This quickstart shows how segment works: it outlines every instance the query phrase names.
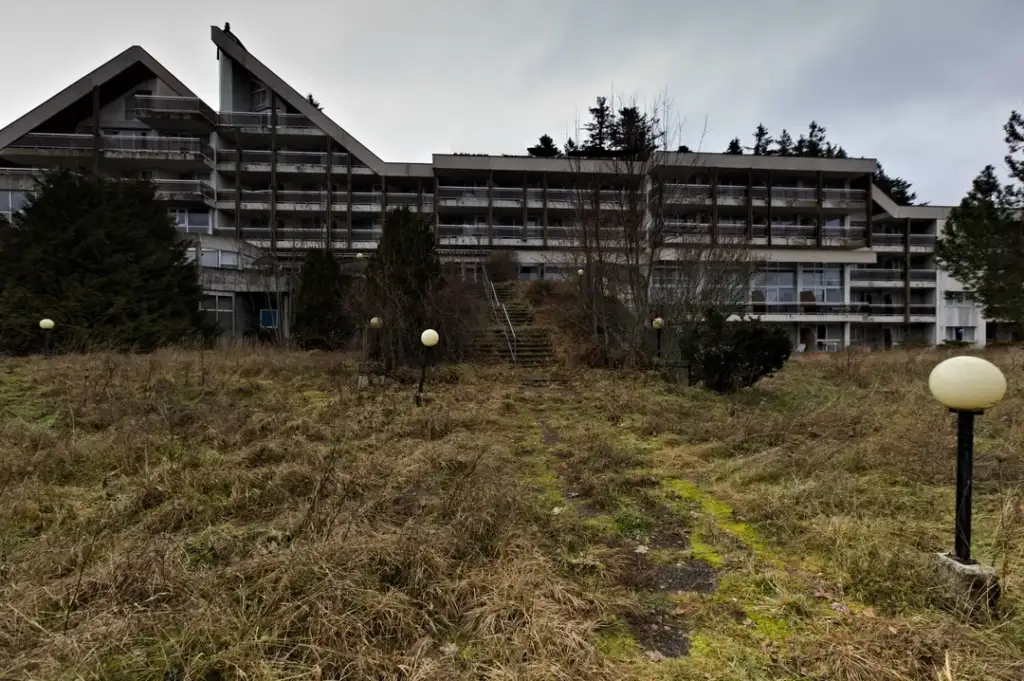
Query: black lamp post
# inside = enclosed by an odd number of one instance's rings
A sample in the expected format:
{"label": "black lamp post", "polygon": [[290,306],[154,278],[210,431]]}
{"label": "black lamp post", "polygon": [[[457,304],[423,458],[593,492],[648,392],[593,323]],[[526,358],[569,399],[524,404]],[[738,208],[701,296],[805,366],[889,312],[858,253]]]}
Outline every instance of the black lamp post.
{"label": "black lamp post", "polygon": [[929,378],[929,387],[933,396],[957,415],[957,448],[954,553],[953,558],[961,564],[970,565],[976,563],[971,556],[971,534],[972,512],[974,428],[975,417],[1000,401],[1006,392],[1006,379],[996,365],[977,357],[961,356],[948,359],[937,365],[932,371]]}
{"label": "black lamp post", "polygon": [[52,356],[52,334],[55,324],[53,320],[45,318],[38,323],[43,332],[43,350],[45,356]]}
{"label": "black lamp post", "polygon": [[439,343],[439,335],[434,329],[425,329],[421,335],[421,342],[424,347],[420,379],[415,401],[417,405],[422,405],[424,400],[423,393],[426,374],[430,350]]}
{"label": "black lamp post", "polygon": [[664,320],[660,317],[656,317],[652,323],[652,327],[655,329],[657,342],[657,353],[656,355],[659,360],[662,356],[662,337],[664,325]]}

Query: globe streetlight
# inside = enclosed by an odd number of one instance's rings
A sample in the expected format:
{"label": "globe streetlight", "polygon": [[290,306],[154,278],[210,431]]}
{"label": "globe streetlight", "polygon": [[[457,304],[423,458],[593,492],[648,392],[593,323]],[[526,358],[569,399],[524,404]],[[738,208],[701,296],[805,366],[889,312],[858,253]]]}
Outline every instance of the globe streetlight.
{"label": "globe streetlight", "polygon": [[428,328],[421,333],[421,342],[424,347],[423,357],[419,385],[416,397],[416,403],[420,406],[423,402],[423,392],[430,350],[439,343],[439,335],[437,331]]}
{"label": "globe streetlight", "polygon": [[657,346],[657,358],[662,358],[662,336],[664,325],[664,320],[660,317],[656,317],[652,322],[652,327],[656,330]]}
{"label": "globe streetlight", "polygon": [[957,414],[956,514],[955,522],[954,559],[963,566],[976,563],[971,557],[971,523],[974,429],[974,418],[1003,399],[1007,386],[1005,378],[999,368],[984,359],[968,356],[958,356],[946,360],[935,366],[929,377],[929,388],[934,398]]}
{"label": "globe streetlight", "polygon": [[380,329],[383,325],[383,319],[379,317],[375,316],[370,319],[370,327],[374,329]]}
{"label": "globe streetlight", "polygon": [[52,330],[54,329],[55,325],[54,321],[48,318],[45,318],[39,321],[39,328],[43,331],[44,339],[44,355],[48,356],[52,354]]}

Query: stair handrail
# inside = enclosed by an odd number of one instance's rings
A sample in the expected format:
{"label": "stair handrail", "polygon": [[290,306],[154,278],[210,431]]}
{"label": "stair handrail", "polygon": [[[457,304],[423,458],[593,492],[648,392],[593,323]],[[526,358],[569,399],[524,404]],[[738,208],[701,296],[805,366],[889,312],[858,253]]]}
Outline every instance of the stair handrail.
{"label": "stair handrail", "polygon": [[506,306],[502,303],[498,297],[493,283],[485,267],[483,269],[484,283],[485,293],[491,306],[496,321],[500,327],[509,349],[513,365],[517,365],[517,340],[514,328],[509,317]]}

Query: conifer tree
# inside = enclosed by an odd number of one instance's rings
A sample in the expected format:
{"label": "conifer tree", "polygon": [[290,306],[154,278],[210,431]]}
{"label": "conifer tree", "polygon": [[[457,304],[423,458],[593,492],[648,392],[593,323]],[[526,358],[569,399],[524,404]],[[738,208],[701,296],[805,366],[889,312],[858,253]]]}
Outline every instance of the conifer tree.
{"label": "conifer tree", "polygon": [[147,351],[162,345],[211,337],[214,331],[199,309],[202,298],[197,267],[187,259],[187,247],[168,215],[165,206],[156,200],[154,184],[145,180],[113,180],[59,170],[43,177],[21,211],[14,215],[13,223],[0,226],[0,352],[20,355],[38,349],[38,321],[45,316],[56,321],[55,348],[103,347]]}

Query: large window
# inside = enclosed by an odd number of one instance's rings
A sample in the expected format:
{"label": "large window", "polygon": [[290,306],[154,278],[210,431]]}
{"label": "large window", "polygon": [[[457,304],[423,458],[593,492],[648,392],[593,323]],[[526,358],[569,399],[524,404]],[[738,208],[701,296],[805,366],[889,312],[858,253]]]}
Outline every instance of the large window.
{"label": "large window", "polygon": [[27,193],[23,191],[9,190],[0,190],[0,213],[6,217],[10,217],[14,213],[22,209],[27,199]]}
{"label": "large window", "polygon": [[796,302],[796,268],[793,266],[769,264],[762,267],[755,278],[754,289],[764,295],[763,302],[769,304],[783,304]]}
{"label": "large window", "polygon": [[842,265],[805,264],[801,267],[800,278],[800,289],[801,299],[809,298],[808,293],[812,294],[814,302],[842,303],[844,298],[843,273]]}
{"label": "large window", "polygon": [[178,230],[187,233],[198,233],[207,234],[212,233],[210,217],[209,211],[205,210],[171,209],[168,211]]}
{"label": "large window", "polygon": [[975,327],[971,326],[945,326],[945,340],[956,342],[975,342]]}
{"label": "large window", "polygon": [[239,257],[238,252],[214,249],[202,249],[201,258],[201,264],[203,267],[220,268],[237,268],[239,261]]}
{"label": "large window", "polygon": [[205,295],[201,303],[200,308],[210,320],[216,323],[222,333],[233,333],[234,329],[234,319],[233,296],[229,294],[222,294],[218,295]]}

